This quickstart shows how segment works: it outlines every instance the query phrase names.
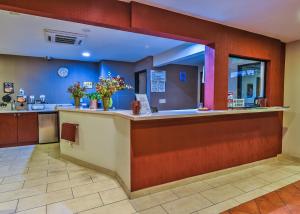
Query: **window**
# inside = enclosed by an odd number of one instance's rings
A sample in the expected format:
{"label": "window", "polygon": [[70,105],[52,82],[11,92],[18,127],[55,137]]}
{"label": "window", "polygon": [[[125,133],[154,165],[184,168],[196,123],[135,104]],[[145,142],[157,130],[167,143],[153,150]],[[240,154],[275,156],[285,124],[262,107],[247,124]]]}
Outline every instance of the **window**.
{"label": "window", "polygon": [[266,66],[266,62],[264,61],[247,59],[243,58],[233,57],[229,57],[229,61],[228,94],[233,96],[233,99],[243,99],[246,107],[250,107],[254,106],[255,100],[257,98],[261,98],[265,97],[265,86]]}

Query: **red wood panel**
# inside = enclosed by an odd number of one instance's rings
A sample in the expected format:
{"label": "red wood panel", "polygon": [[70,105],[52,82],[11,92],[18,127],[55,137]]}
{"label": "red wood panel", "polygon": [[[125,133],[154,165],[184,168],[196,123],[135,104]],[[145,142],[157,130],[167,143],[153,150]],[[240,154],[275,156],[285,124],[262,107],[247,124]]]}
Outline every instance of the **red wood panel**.
{"label": "red wood panel", "polygon": [[280,113],[259,113],[253,114],[207,117],[145,121],[140,121],[132,122],[131,127],[131,161],[132,191],[181,179],[193,176],[239,165],[256,161],[275,156],[281,152],[281,120]]}
{"label": "red wood panel", "polygon": [[20,145],[33,144],[38,142],[38,114],[36,113],[23,113],[19,114],[18,115],[18,144]]}
{"label": "red wood panel", "polygon": [[12,114],[0,113],[0,147],[13,146],[15,146],[17,143],[17,118],[15,114]]}
{"label": "red wood panel", "polygon": [[113,27],[119,29],[128,29],[130,26],[130,4],[124,2],[112,0],[67,0],[25,0],[27,1],[19,0],[0,0],[0,8],[6,10],[46,17],[72,21],[88,24],[101,26],[108,27]]}

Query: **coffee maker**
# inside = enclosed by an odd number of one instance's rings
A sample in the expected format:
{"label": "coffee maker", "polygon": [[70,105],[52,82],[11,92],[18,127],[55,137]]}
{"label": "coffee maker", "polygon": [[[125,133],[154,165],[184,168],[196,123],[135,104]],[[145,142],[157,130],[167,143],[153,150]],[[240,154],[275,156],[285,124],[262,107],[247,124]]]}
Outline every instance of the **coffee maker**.
{"label": "coffee maker", "polygon": [[19,92],[16,99],[17,102],[15,107],[17,111],[18,110],[25,110],[27,109],[27,105],[26,104],[27,98],[23,89],[21,88],[20,87]]}

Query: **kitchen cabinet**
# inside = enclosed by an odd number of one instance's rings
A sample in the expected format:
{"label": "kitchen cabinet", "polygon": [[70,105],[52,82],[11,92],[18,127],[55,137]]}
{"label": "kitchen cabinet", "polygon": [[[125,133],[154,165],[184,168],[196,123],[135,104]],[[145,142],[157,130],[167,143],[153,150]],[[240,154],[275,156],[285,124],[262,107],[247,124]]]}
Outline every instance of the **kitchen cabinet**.
{"label": "kitchen cabinet", "polygon": [[17,114],[18,122],[18,144],[23,145],[29,144],[33,144],[38,142],[38,114],[36,113],[19,113]]}
{"label": "kitchen cabinet", "polygon": [[38,142],[38,113],[0,113],[0,147],[15,146],[34,144]]}
{"label": "kitchen cabinet", "polygon": [[17,145],[18,137],[18,128],[17,115],[15,114],[0,113],[0,147],[3,147],[11,145]]}

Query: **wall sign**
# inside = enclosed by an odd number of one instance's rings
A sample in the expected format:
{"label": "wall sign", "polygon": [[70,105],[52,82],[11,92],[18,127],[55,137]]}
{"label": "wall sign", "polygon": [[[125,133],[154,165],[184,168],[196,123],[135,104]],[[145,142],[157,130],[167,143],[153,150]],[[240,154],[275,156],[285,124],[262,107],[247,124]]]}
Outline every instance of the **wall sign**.
{"label": "wall sign", "polygon": [[140,101],[141,107],[141,111],[140,109],[141,114],[149,114],[151,113],[151,109],[148,101],[147,96],[146,94],[136,94],[136,100]]}
{"label": "wall sign", "polygon": [[151,70],[151,92],[165,92],[166,78],[166,71],[161,71]]}
{"label": "wall sign", "polygon": [[93,87],[93,82],[83,82],[83,86],[87,89],[92,89]]}
{"label": "wall sign", "polygon": [[185,71],[181,71],[179,74],[179,80],[182,82],[186,82],[186,72]]}
{"label": "wall sign", "polygon": [[13,94],[14,92],[14,83],[10,82],[4,82],[3,85],[3,89],[4,93],[6,93]]}

